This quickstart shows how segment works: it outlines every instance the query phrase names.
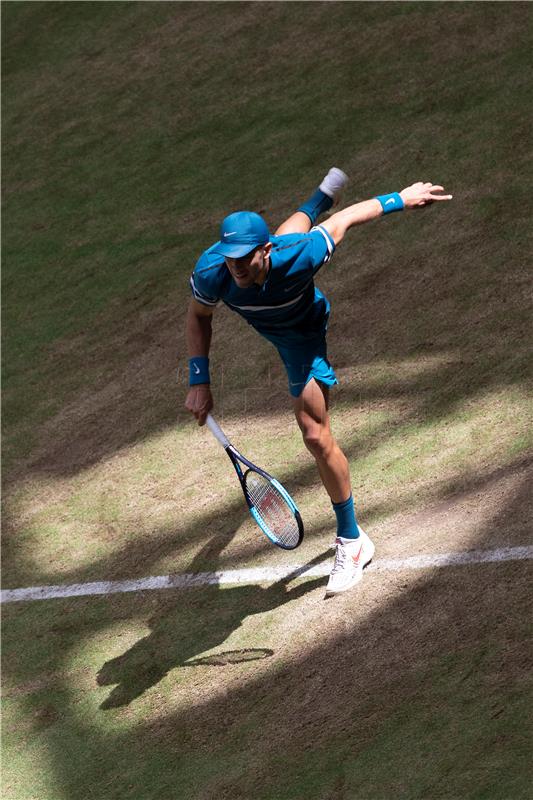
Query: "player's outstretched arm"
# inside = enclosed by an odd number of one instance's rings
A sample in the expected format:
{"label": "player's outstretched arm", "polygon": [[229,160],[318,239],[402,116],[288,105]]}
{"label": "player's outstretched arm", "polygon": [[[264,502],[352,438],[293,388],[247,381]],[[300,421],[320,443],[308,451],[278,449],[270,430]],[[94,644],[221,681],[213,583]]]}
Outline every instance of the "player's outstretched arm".
{"label": "player's outstretched arm", "polygon": [[349,229],[354,226],[377,218],[389,212],[422,207],[437,201],[451,200],[453,195],[443,194],[444,188],[431,182],[417,182],[398,193],[381,196],[350,206],[332,215],[326,221],[321,224],[331,235],[336,245],[340,243]]}
{"label": "player's outstretched arm", "polygon": [[204,425],[207,415],[213,407],[213,398],[210,388],[209,365],[209,354],[212,332],[212,309],[191,298],[186,321],[186,335],[189,358],[190,380],[190,388],[186,397],[185,406],[195,417],[200,425]]}

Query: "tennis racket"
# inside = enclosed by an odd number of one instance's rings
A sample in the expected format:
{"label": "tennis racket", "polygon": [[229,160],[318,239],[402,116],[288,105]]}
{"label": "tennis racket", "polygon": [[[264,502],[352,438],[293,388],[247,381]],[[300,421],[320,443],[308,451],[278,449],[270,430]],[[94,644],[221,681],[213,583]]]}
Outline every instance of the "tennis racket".
{"label": "tennis racket", "polygon": [[286,550],[294,549],[300,545],[304,534],[303,523],[296,505],[286,490],[277,480],[244,457],[230,442],[212,416],[208,414],[206,422],[211,432],[223,447],[234,467],[240,482],[250,513],[261,529],[274,544]]}

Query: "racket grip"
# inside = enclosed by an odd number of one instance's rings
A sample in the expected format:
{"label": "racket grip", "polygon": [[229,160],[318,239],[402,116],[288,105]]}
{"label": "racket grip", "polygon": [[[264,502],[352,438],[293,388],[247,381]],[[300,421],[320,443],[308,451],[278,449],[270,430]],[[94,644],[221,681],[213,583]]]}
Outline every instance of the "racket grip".
{"label": "racket grip", "polygon": [[206,419],[206,423],[209,428],[211,432],[224,448],[227,448],[230,444],[230,442],[212,416],[208,414]]}

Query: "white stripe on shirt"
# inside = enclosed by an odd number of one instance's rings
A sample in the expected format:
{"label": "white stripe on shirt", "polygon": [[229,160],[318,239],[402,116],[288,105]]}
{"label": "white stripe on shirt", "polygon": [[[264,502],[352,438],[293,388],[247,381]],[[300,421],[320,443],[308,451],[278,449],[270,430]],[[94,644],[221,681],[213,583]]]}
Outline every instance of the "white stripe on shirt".
{"label": "white stripe on shirt", "polygon": [[238,309],[244,311],[255,311],[274,310],[288,307],[295,304],[302,298],[304,293],[302,293],[292,300],[286,303],[276,305],[264,306],[240,306],[224,301],[233,308]]}
{"label": "white stripe on shirt", "polygon": [[318,231],[322,234],[326,241],[328,252],[328,254],[323,263],[326,263],[330,258],[333,252],[333,248],[331,239],[329,235],[326,231],[322,226],[316,226],[311,229],[310,233],[314,231]]}

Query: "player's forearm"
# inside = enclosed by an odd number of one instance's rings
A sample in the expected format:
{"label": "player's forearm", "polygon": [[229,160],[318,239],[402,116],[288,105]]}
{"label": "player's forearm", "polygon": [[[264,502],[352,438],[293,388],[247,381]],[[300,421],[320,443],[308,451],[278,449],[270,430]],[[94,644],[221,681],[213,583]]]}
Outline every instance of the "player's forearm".
{"label": "player's forearm", "polygon": [[189,389],[185,403],[186,408],[195,416],[200,426],[205,424],[207,415],[213,407],[213,400],[210,388],[209,361],[209,354],[212,332],[212,315],[204,312],[203,307],[191,300],[186,321],[186,335],[189,358]]}
{"label": "player's forearm", "polygon": [[452,200],[452,195],[442,193],[445,189],[440,185],[436,185],[431,182],[417,182],[398,193],[386,194],[348,207],[334,214],[325,222],[321,224],[331,235],[336,245],[342,240],[347,230],[354,226],[393,212],[400,211],[405,208],[412,209],[425,206],[431,203]]}
{"label": "player's forearm", "polygon": [[190,358],[197,356],[208,357],[209,353],[212,335],[212,316],[200,316],[193,311],[195,310],[189,307],[186,326],[186,336],[188,352]]}
{"label": "player's forearm", "polygon": [[325,222],[321,223],[321,227],[325,228],[331,235],[336,245],[342,240],[346,232],[353,226],[367,222],[380,217],[383,213],[383,209],[381,204],[378,200],[374,198],[353,205],[333,214]]}

